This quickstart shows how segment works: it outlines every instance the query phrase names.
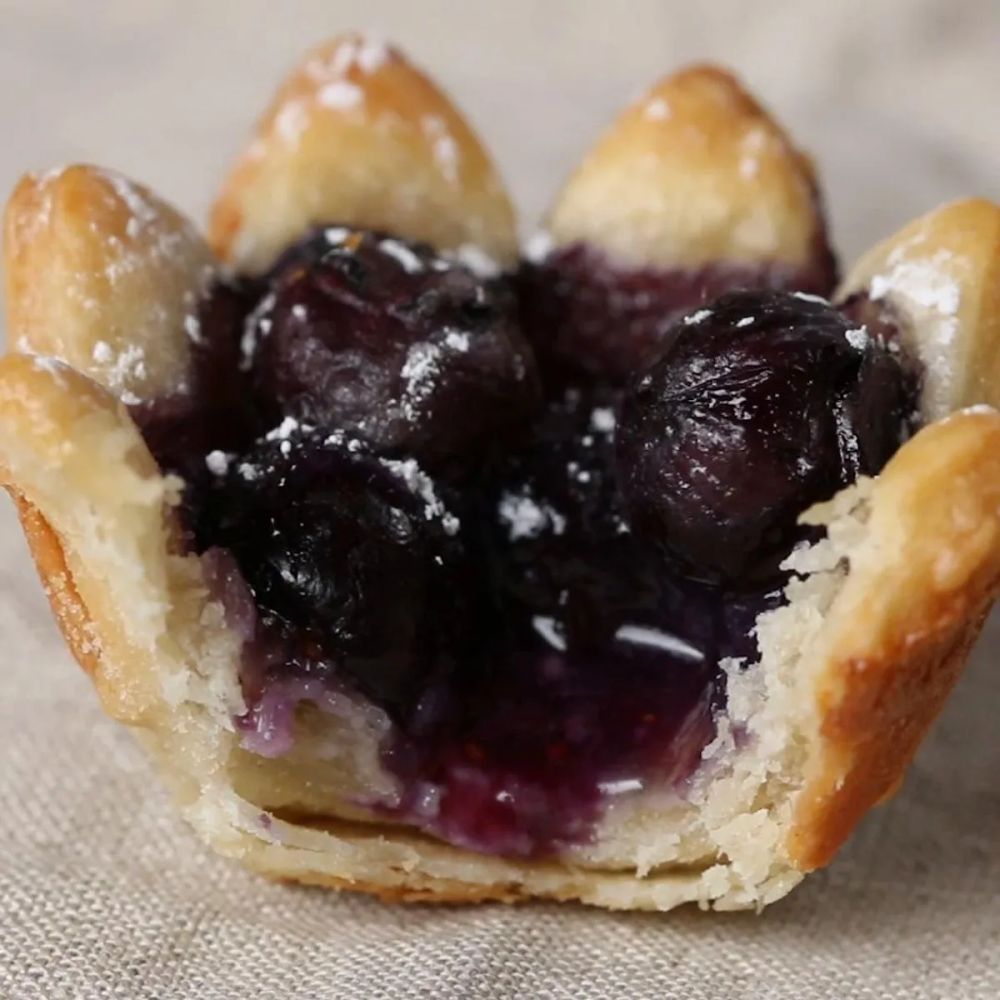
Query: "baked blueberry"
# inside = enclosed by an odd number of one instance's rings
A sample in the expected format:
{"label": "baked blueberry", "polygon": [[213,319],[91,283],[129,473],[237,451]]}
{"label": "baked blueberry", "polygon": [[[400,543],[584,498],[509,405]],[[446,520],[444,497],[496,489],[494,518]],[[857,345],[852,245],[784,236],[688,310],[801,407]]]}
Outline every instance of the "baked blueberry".
{"label": "baked blueberry", "polygon": [[288,418],[240,458],[212,452],[207,460],[213,475],[212,485],[201,494],[197,517],[198,540],[203,548],[221,548],[232,553],[257,602],[264,627],[272,633],[262,640],[285,646],[282,672],[345,671],[371,699],[399,713],[418,695],[427,678],[457,651],[458,635],[466,617],[461,600],[470,593],[459,521],[432,481],[413,460],[384,459],[367,453],[358,441],[340,433],[327,436]]}
{"label": "baked blueberry", "polygon": [[731,583],[769,577],[802,533],[795,520],[813,502],[827,499],[860,476],[877,473],[909,433],[916,388],[907,369],[879,338],[852,324],[825,301],[810,296],[770,292],[730,293],[673,325],[662,357],[633,384],[625,396],[618,442],[618,470],[632,526],[692,576]]}
{"label": "baked blueberry", "polygon": [[328,226],[313,232],[283,255],[267,277],[268,290],[246,321],[242,367],[249,369],[258,403],[274,422],[287,415],[328,430],[342,429],[365,440],[380,454],[414,458],[433,468],[464,462],[477,448],[527,418],[536,403],[537,383],[532,353],[520,334],[508,297],[496,283],[486,282],[461,265],[435,254],[429,247],[370,232]]}

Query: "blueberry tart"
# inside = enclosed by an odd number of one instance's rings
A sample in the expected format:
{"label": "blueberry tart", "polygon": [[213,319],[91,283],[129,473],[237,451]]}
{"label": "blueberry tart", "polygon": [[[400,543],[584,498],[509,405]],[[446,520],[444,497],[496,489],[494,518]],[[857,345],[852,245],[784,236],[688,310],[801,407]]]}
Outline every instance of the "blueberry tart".
{"label": "blueberry tart", "polygon": [[267,875],[405,900],[576,900],[612,908],[760,908],[830,861],[865,811],[892,794],[959,673],[1000,583],[1000,285],[1000,207],[977,199],[947,204],[889,237],[839,279],[812,165],[764,110],[723,70],[696,66],[661,81],[620,116],[569,179],[542,228],[519,249],[513,210],[491,160],[451,102],[393,48],[350,34],[314,50],[286,81],[224,184],[206,236],[147,189],[107,170],[78,165],[23,178],[7,205],[4,250],[9,351],[0,361],[0,479],[13,498],[59,626],[106,708],[151,750],[191,825],[219,852]]}

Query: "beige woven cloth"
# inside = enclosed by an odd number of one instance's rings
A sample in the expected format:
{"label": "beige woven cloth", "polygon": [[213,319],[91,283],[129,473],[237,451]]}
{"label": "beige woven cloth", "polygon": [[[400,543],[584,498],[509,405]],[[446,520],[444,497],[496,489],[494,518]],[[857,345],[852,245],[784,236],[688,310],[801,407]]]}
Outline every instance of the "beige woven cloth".
{"label": "beige woven cloth", "polygon": [[[921,753],[900,797],[871,816],[838,862],[763,915],[616,915],[572,907],[399,908],[351,897],[268,884],[209,854],[176,818],[142,754],[125,733],[102,716],[90,687],[57,638],[9,505],[0,503],[0,995],[15,1000],[78,998],[437,998],[452,1000],[645,998],[835,1000],[997,1000],[1000,992],[1000,621],[990,625],[960,688]],[[79,158],[106,163],[142,178],[196,214],[272,84],[302,48],[344,26],[373,26],[398,39],[444,80],[486,134],[530,218],[602,121],[643,83],[687,59],[710,56],[736,65],[792,127],[824,167],[838,241],[848,254],[946,197],[976,193],[1000,198],[1000,133],[996,128],[1000,22],[994,0],[956,5],[947,0],[869,4],[698,4],[566,2],[438,3],[282,3],[254,0],[200,5],[119,0],[102,5],[25,2],[0,7],[0,187],[7,191],[21,170]]]}

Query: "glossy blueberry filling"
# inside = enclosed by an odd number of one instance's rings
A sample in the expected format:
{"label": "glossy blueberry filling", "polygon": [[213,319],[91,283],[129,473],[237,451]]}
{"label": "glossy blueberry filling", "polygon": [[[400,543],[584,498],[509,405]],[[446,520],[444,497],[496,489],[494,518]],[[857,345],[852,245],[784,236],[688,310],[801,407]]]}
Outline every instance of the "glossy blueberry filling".
{"label": "glossy blueberry filling", "polygon": [[824,238],[818,238],[808,263],[799,267],[764,260],[758,263],[716,262],[697,269],[626,268],[615,265],[603,252],[580,242],[555,249],[538,261],[524,261],[516,277],[522,323],[547,380],[559,383],[598,380],[623,384],[655,360],[675,319],[731,290],[766,289],[797,291],[828,297],[837,281],[836,261]]}
{"label": "glossy blueberry filling", "polygon": [[[478,852],[540,857],[589,839],[609,802],[653,785],[683,794],[724,705],[726,670],[755,661],[754,619],[780,603],[785,578],[777,563],[805,536],[794,520],[799,511],[862,474],[875,473],[909,432],[917,382],[890,347],[892,320],[875,336],[814,298],[767,291],[732,294],[679,321],[664,321],[650,365],[597,377],[606,357],[629,348],[629,331],[605,315],[602,345],[568,377],[546,378],[544,394],[517,320],[546,290],[506,281],[486,282],[418,244],[329,225],[306,235],[261,280],[219,284],[202,308],[190,393],[135,410],[155,457],[187,482],[181,514],[191,543],[244,646],[241,680],[249,711],[239,722],[245,748],[268,757],[290,750],[296,706],[305,701],[335,712],[339,692],[358,694],[385,710],[393,724],[380,752],[402,791],[398,801],[359,804]],[[670,279],[652,289],[665,318],[688,304]],[[584,353],[593,334],[552,330]],[[593,292],[583,274],[578,292]]]}

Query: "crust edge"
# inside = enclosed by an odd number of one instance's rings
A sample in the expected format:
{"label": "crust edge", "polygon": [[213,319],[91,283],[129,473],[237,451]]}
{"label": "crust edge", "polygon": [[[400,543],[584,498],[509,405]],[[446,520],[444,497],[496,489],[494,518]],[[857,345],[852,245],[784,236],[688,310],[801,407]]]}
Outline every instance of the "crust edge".
{"label": "crust edge", "polygon": [[98,649],[87,637],[96,627],[78,591],[61,542],[55,531],[34,505],[15,489],[7,488],[16,509],[34,565],[60,631],[69,649],[84,672],[93,678],[99,669],[100,661]]}
{"label": "crust edge", "polygon": [[827,864],[867,811],[897,792],[919,747],[959,677],[992,602],[1000,588],[1000,412],[984,407],[965,410],[925,428],[886,467],[873,490],[865,543],[834,602],[818,641],[813,748],[786,842],[792,863],[805,872]]}

